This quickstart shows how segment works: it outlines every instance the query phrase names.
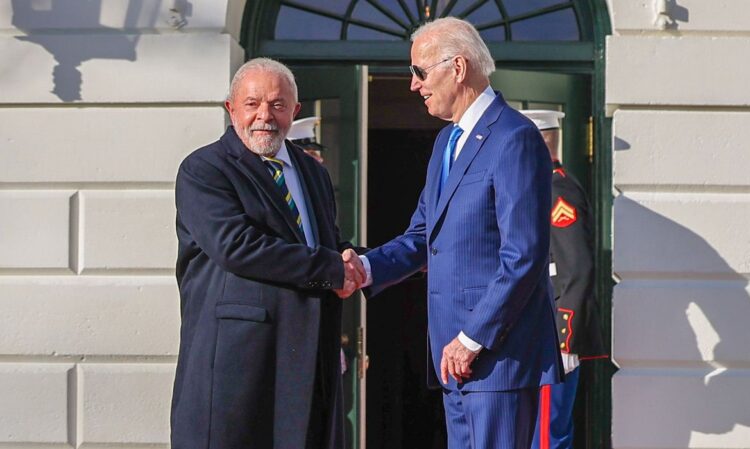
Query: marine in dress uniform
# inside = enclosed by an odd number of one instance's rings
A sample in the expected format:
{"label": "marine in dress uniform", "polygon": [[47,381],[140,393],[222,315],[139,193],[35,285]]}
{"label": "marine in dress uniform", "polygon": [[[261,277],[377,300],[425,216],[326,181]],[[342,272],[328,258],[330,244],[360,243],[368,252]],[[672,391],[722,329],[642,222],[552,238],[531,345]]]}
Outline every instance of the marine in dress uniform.
{"label": "marine in dress uniform", "polygon": [[318,162],[323,164],[324,160],[322,154],[326,147],[317,142],[314,130],[315,126],[320,123],[320,118],[315,116],[299,119],[293,122],[287,137],[291,142],[302,148],[305,153],[312,157]]}
{"label": "marine in dress uniform", "polygon": [[594,295],[594,238],[593,215],[584,190],[576,179],[564,169],[557,156],[559,141],[559,121],[565,113],[554,111],[532,110],[522,112],[534,122],[542,133],[553,160],[550,259],[550,275],[553,283],[557,309],[556,320],[561,353],[566,374],[564,383],[541,387],[539,412],[532,449],[573,448],[573,410],[579,375],[579,362],[586,360],[607,357],[602,340],[597,306]]}

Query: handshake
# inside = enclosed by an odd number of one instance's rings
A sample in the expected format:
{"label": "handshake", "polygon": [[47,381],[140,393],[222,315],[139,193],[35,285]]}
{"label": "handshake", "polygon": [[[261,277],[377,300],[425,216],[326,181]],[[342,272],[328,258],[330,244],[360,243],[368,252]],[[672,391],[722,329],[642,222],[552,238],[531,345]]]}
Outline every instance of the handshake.
{"label": "handshake", "polygon": [[351,249],[346,249],[342,254],[342,258],[344,266],[344,283],[342,288],[333,291],[342,299],[344,299],[350,296],[357,290],[363,286],[367,279],[367,274],[363,264],[358,255]]}

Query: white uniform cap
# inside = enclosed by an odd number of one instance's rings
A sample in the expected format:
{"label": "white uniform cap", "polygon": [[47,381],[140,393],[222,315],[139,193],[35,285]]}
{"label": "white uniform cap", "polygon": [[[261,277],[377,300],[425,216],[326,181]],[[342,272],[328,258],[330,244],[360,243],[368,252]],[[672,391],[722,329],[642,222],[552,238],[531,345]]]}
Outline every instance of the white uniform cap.
{"label": "white uniform cap", "polygon": [[311,117],[295,120],[290,128],[287,139],[291,140],[306,139],[315,139],[314,127],[320,121],[319,117],[315,117]]}
{"label": "white uniform cap", "polygon": [[560,119],[566,115],[562,112],[549,110],[521,110],[520,112],[533,121],[534,123],[540,131],[550,129],[560,128]]}

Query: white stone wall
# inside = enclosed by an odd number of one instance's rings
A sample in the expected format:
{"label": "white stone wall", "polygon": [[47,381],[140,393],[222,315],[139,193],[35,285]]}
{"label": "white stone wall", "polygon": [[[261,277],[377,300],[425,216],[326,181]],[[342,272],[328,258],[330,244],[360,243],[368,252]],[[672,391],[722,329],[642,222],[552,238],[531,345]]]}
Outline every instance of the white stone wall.
{"label": "white stone wall", "polygon": [[614,272],[619,282],[613,294],[613,356],[620,369],[613,379],[613,447],[618,448],[750,448],[750,327],[745,323],[750,315],[750,227],[750,137],[750,61],[750,4],[743,0],[668,0],[668,13],[673,21],[663,30],[656,23],[654,0],[609,0],[614,33],[607,41],[606,102],[613,116],[614,180]]}
{"label": "white stone wall", "polygon": [[179,335],[179,302],[174,275],[176,248],[173,188],[178,163],[192,150],[216,139],[224,130],[225,116],[221,106],[233,71],[244,58],[236,34],[245,1],[191,0],[0,0],[0,447],[166,447],[169,440],[169,407]]}

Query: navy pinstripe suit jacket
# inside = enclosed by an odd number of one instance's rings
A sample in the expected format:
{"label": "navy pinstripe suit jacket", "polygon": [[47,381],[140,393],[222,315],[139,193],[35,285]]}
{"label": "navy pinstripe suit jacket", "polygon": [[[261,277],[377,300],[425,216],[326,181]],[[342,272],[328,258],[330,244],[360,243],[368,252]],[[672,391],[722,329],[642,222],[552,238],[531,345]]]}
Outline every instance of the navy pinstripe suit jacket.
{"label": "navy pinstripe suit jacket", "polygon": [[451,170],[442,193],[438,195],[442,156],[452,124],[441,130],[435,142],[425,184],[409,227],[404,234],[366,254],[372,269],[373,285],[364,292],[368,297],[428,266],[428,321],[432,365],[439,369],[442,349],[462,331],[485,348],[472,365],[473,375],[459,386],[451,379],[446,388],[468,391],[504,391],[560,382],[562,372],[554,316],[554,306],[548,272],[551,161],[542,137],[532,122],[506,104],[499,93],[469,135]]}

